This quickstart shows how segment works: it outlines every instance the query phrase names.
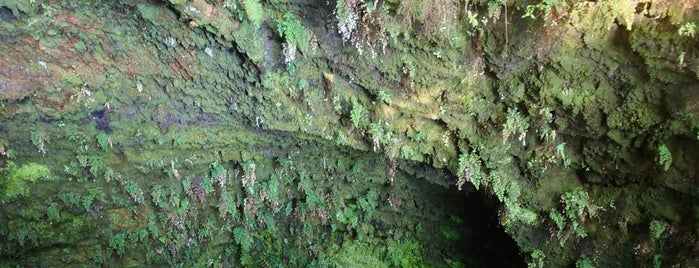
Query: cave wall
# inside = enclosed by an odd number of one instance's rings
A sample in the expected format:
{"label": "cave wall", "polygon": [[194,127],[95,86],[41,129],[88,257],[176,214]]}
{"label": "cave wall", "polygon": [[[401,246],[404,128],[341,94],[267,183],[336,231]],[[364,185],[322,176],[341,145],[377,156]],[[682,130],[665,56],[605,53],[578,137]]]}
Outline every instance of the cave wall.
{"label": "cave wall", "polygon": [[[81,226],[115,224],[112,218],[80,225],[81,216],[107,207],[115,219],[149,210],[156,213],[112,228],[123,232],[99,235],[106,243],[85,245],[106,259],[124,257],[115,247],[134,230],[151,232],[133,240],[152,240],[149,263],[175,263],[187,251],[193,262],[214,259],[216,250],[192,251],[192,238],[224,247],[245,264],[244,251],[267,252],[272,260],[293,255],[274,240],[300,231],[272,234],[252,231],[270,224],[248,204],[268,203],[263,210],[275,216],[274,198],[263,198],[273,181],[294,190],[280,201],[306,204],[293,212],[301,221],[279,225],[304,230],[321,226],[362,234],[371,233],[361,221],[374,217],[366,203],[373,188],[381,198],[380,206],[390,210],[404,192],[384,189],[406,188],[409,162],[423,163],[454,176],[428,176],[424,179],[457,192],[483,191],[499,202],[498,222],[516,242],[527,261],[534,266],[598,265],[603,266],[695,264],[699,211],[696,173],[699,132],[697,43],[692,22],[697,20],[697,3],[690,1],[583,1],[569,2],[545,1],[393,1],[132,1],[102,3],[51,1],[40,3],[10,1],[1,8],[0,49],[1,144],[3,175],[3,210],[27,208],[4,216],[2,230],[7,236],[2,256],[9,260],[31,255],[39,262],[47,256],[27,252],[54,250],[64,244],[79,245]],[[223,204],[226,187],[235,188],[230,197],[241,215],[227,224],[246,226],[221,241],[196,236],[213,213],[182,207],[181,202],[159,205],[155,186],[180,187],[181,191],[162,194],[170,199],[186,196],[204,207],[213,206],[212,195]],[[328,245],[314,247],[299,239],[297,247],[314,253],[291,266],[320,262],[323,251],[342,266],[343,257],[379,242],[349,242],[331,252]],[[215,189],[200,189],[208,204],[194,190],[220,167],[234,175]],[[346,156],[320,162],[312,151],[341,150]],[[373,157],[371,168],[357,170],[352,152]],[[176,225],[160,240],[147,228],[151,221],[156,226]],[[324,220],[323,211],[364,212],[356,223],[339,212]],[[292,167],[284,160],[300,150],[308,157],[291,162],[310,166]],[[360,175],[359,187],[330,183],[340,175],[348,185]],[[251,163],[254,177],[264,179],[265,186],[249,184]],[[413,243],[397,233],[392,239],[407,248]],[[83,198],[71,205],[69,192],[78,191]],[[50,196],[60,184],[65,201]],[[289,170],[291,180],[285,183],[277,170]],[[54,225],[55,208],[68,209]],[[128,257],[123,263],[144,261],[144,257]],[[310,227],[303,225],[306,217],[317,220]],[[28,228],[18,220],[41,223]],[[177,227],[178,219],[196,226]],[[386,254],[379,248],[366,256]],[[309,231],[308,240],[322,235]],[[95,189],[116,189],[102,194]],[[303,187],[310,180],[316,188]]]}

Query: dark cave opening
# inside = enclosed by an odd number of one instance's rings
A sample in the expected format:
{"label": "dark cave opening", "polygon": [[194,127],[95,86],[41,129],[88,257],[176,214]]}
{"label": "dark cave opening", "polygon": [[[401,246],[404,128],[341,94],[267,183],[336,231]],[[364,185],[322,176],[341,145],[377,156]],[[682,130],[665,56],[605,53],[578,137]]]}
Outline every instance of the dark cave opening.
{"label": "dark cave opening", "polygon": [[[422,215],[410,215],[415,218],[427,223],[431,220],[438,219],[434,224],[439,225],[433,228],[437,234],[431,233],[426,237],[417,236],[425,243],[425,247],[441,247],[443,252],[442,258],[452,258],[461,259],[471,266],[500,267],[526,267],[525,261],[516,243],[500,224],[499,210],[502,205],[496,198],[482,189],[476,190],[468,184],[461,192],[452,184],[457,180],[448,172],[422,164],[414,164],[408,165],[402,164],[401,168],[410,179],[409,184],[415,204],[415,211],[406,213],[422,213]],[[457,240],[448,234],[453,230],[458,231],[461,235]],[[439,257],[428,254],[427,258],[434,259]],[[450,256],[448,252],[453,252],[458,255]]]}

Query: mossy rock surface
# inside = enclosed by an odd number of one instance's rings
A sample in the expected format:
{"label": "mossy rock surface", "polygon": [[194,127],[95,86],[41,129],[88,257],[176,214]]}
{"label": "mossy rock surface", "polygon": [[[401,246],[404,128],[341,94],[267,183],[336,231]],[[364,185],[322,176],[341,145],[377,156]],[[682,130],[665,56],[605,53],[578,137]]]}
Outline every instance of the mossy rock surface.
{"label": "mossy rock surface", "polygon": [[697,166],[699,142],[699,54],[695,23],[699,18],[696,2],[650,0],[633,6],[627,1],[330,1],[186,0],[170,1],[130,0],[101,3],[54,1],[10,1],[0,4],[0,160],[0,261],[3,265],[52,266],[98,265],[145,266],[251,266],[317,267],[357,265],[387,267],[536,266],[696,266],[699,249]]}

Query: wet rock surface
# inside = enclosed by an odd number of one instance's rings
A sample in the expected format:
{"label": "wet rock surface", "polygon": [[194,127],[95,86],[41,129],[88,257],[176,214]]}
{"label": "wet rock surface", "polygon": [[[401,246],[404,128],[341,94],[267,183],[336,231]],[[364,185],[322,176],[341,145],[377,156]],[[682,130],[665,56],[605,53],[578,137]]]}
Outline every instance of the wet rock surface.
{"label": "wet rock surface", "polygon": [[35,266],[95,265],[276,266],[453,266],[605,266],[696,265],[699,207],[695,148],[699,148],[697,72],[696,5],[690,2],[645,1],[635,6],[613,1],[548,3],[485,1],[467,4],[459,1],[148,1],[128,0],[100,4],[11,1],[0,5],[0,166],[2,263]]}

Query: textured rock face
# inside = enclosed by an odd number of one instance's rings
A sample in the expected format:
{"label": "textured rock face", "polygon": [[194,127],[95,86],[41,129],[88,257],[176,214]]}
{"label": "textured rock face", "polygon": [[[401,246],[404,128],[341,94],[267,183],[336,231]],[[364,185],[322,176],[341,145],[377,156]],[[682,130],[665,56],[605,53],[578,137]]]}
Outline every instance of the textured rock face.
{"label": "textured rock face", "polygon": [[[0,166],[6,179],[2,184],[2,261],[54,265],[61,263],[182,264],[317,266],[358,264],[400,266],[523,265],[506,261],[511,253],[488,225],[504,227],[531,266],[619,266],[696,264],[699,209],[697,179],[699,126],[697,41],[694,31],[698,5],[691,1],[526,2],[522,1],[374,1],[131,1],[104,4],[12,1],[0,7],[0,130]],[[486,212],[476,208],[475,188],[485,200]]]}

